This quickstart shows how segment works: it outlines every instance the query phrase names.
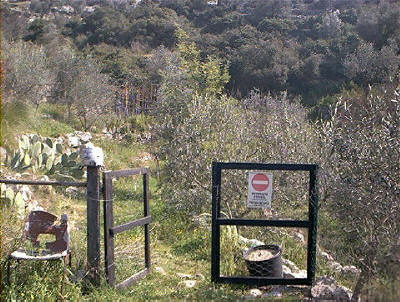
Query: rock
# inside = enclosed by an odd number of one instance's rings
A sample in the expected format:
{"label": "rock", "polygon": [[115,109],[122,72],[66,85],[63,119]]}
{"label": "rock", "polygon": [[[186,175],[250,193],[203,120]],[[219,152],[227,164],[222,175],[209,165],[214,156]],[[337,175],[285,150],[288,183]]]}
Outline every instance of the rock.
{"label": "rock", "polygon": [[196,281],[194,280],[184,280],[186,281],[182,281],[186,288],[192,288],[196,285]]}
{"label": "rock", "polygon": [[316,282],[316,284],[312,287],[311,292],[312,297],[318,299],[326,300],[345,301],[350,301],[351,291],[347,288],[343,286],[338,285],[335,279],[331,277],[324,276],[319,278]]}
{"label": "rock", "polygon": [[328,263],[328,266],[333,270],[338,271],[336,272],[341,272],[343,268],[342,268],[341,264],[335,261],[332,261]]}
{"label": "rock", "polygon": [[256,239],[249,239],[242,236],[239,236],[239,242],[244,244],[250,247],[254,247],[262,245],[265,245],[265,243]]}
{"label": "rock", "polygon": [[305,240],[304,235],[298,232],[297,231],[294,235],[294,238],[302,243],[305,243]]}
{"label": "rock", "polygon": [[164,275],[168,275],[167,274],[163,268],[159,266],[155,268],[156,272],[158,272],[160,274],[166,276]]}
{"label": "rock", "polygon": [[5,148],[1,147],[0,148],[0,159],[2,164],[5,163],[6,163],[7,156],[7,152]]}
{"label": "rock", "polygon": [[61,13],[70,14],[73,14],[75,11],[73,7],[69,5],[65,5],[63,6],[59,9],[60,14]]}
{"label": "rock", "polygon": [[282,269],[283,277],[286,278],[307,278],[307,271],[305,270],[301,270],[291,261],[287,259],[283,258],[282,259]]}
{"label": "rock", "polygon": [[68,194],[72,196],[78,196],[79,193],[79,189],[77,187],[71,186],[69,187],[67,187],[65,191]]}
{"label": "rock", "polygon": [[288,287],[285,286],[275,285],[266,290],[268,291],[261,296],[264,297],[282,297],[283,293],[285,292]]}
{"label": "rock", "polygon": [[68,137],[68,143],[70,147],[75,148],[79,147],[80,143],[79,138],[75,136],[70,136],[72,137]]}
{"label": "rock", "polygon": [[292,278],[294,277],[290,276],[292,273],[292,272],[289,267],[285,266],[287,265],[282,265],[282,273],[284,278]]}
{"label": "rock", "polygon": [[40,179],[40,180],[45,181],[50,181],[50,179],[47,175],[43,175]]}
{"label": "rock", "polygon": [[282,264],[286,265],[292,272],[299,272],[300,270],[293,262],[287,259],[283,258],[282,259]]}
{"label": "rock", "polygon": [[30,202],[27,205],[27,212],[36,211],[40,211],[38,210],[44,211],[44,208],[40,206],[39,205],[37,200],[34,200]]}
{"label": "rock", "polygon": [[203,276],[201,273],[197,273],[195,276],[196,278],[201,280],[205,280],[204,274]]}
{"label": "rock", "polygon": [[92,139],[92,135],[88,132],[76,131],[73,133],[66,134],[67,141],[69,146],[73,148],[76,148],[83,144],[87,144]]}
{"label": "rock", "polygon": [[318,250],[319,257],[320,256],[324,258],[328,261],[332,261],[334,260],[332,256],[325,252],[320,250]]}
{"label": "rock", "polygon": [[353,265],[349,266],[348,265],[343,267],[342,268],[342,273],[350,275],[358,275],[361,271],[361,270],[354,266]]}
{"label": "rock", "polygon": [[189,279],[193,277],[192,275],[188,274],[181,273],[177,273],[177,276],[183,279]]}
{"label": "rock", "polygon": [[274,290],[270,292],[264,294],[263,297],[282,297],[282,291]]}
{"label": "rock", "polygon": [[86,132],[76,131],[75,134],[83,144],[87,143],[92,139],[92,135],[88,132]]}
{"label": "rock", "polygon": [[307,271],[305,270],[301,270],[297,272],[292,272],[287,266],[283,265],[283,271],[282,271],[284,279],[285,278],[291,279],[296,278],[307,278]]}
{"label": "rock", "polygon": [[254,289],[250,289],[249,294],[250,296],[255,297],[261,296],[263,294],[262,291],[257,288],[252,288]]}
{"label": "rock", "polygon": [[25,185],[24,185],[18,190],[20,191],[22,195],[24,200],[26,201],[32,199],[32,192],[29,186]]}
{"label": "rock", "polygon": [[82,17],[86,17],[95,11],[95,7],[90,6],[86,6],[83,11],[82,13]]}
{"label": "rock", "polygon": [[298,272],[294,273],[295,278],[307,278],[307,271],[305,270],[301,270]]}

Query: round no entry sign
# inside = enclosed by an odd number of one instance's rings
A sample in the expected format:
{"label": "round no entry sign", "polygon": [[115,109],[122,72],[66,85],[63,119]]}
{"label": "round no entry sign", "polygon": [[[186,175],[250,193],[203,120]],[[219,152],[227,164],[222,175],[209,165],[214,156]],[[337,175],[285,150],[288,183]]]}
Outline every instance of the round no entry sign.
{"label": "round no entry sign", "polygon": [[268,176],[264,174],[255,174],[252,179],[251,182],[253,189],[260,192],[268,189],[270,181],[269,180]]}

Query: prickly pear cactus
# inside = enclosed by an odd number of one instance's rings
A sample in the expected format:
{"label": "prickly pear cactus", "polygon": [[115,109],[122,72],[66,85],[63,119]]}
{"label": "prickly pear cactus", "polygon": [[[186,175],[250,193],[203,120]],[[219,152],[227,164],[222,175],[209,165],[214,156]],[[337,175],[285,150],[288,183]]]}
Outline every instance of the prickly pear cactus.
{"label": "prickly pear cactus", "polygon": [[1,204],[7,206],[12,206],[16,209],[17,213],[20,217],[24,217],[25,216],[25,212],[26,204],[29,198],[28,194],[24,194],[24,191],[20,190],[15,186],[14,187],[7,186],[3,183],[2,185],[1,183]]}
{"label": "prickly pear cactus", "polygon": [[30,169],[35,173],[41,172],[50,175],[54,175],[58,178],[65,179],[73,179],[83,177],[84,173],[80,168],[78,160],[78,151],[71,151],[70,149],[63,146],[63,142],[61,138],[44,138],[34,134],[30,135],[23,135],[19,138],[18,143],[19,148],[14,153],[9,165],[12,169],[19,171]]}

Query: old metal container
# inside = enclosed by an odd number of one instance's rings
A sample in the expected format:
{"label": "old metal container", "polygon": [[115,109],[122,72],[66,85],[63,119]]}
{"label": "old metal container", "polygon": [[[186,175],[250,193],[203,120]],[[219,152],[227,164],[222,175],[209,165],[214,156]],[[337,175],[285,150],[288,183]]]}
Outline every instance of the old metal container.
{"label": "old metal container", "polygon": [[[251,276],[273,277],[278,278],[282,278],[282,250],[280,246],[272,244],[273,245],[261,245],[250,249],[244,253],[244,258],[248,269]],[[273,254],[271,258],[264,260],[250,260],[249,257],[254,251],[261,251],[266,250]]]}

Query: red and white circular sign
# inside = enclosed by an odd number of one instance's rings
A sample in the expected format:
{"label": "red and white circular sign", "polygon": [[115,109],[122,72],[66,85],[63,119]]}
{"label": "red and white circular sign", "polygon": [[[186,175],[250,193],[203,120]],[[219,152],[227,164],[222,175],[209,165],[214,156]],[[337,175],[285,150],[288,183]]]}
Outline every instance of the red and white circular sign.
{"label": "red and white circular sign", "polygon": [[268,176],[264,174],[257,174],[253,176],[251,183],[254,190],[259,191],[259,192],[267,190],[270,182]]}

